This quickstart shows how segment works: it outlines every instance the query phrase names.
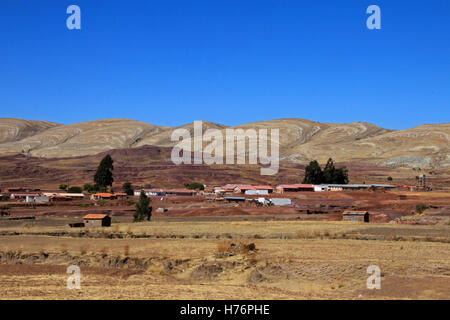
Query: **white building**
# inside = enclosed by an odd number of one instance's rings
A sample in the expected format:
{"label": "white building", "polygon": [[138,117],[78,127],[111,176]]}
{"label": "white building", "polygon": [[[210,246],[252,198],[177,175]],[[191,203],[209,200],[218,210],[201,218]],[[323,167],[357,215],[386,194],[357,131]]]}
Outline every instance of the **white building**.
{"label": "white building", "polygon": [[292,204],[290,203],[292,203],[290,198],[271,198],[270,201],[273,205],[278,206],[287,206]]}

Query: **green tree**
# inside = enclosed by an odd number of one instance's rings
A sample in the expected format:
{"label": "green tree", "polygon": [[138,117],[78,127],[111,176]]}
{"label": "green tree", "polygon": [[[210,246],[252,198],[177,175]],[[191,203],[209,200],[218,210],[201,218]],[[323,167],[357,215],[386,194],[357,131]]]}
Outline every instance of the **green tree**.
{"label": "green tree", "polygon": [[303,183],[314,184],[320,184],[324,183],[331,184],[347,184],[349,181],[348,175],[348,171],[346,167],[336,168],[334,165],[333,159],[329,158],[323,172],[317,160],[311,161],[305,169],[305,175]]}
{"label": "green tree", "polygon": [[81,187],[75,186],[73,186],[69,188],[67,192],[70,193],[82,193],[82,191]]}
{"label": "green tree", "polygon": [[334,163],[332,158],[329,158],[325,167],[323,171],[323,182],[321,183],[338,184],[347,184],[349,180],[348,177],[348,172],[346,168],[346,167],[339,168],[335,168]]}
{"label": "green tree", "polygon": [[314,184],[321,184],[323,181],[323,173],[321,168],[317,160],[312,160],[309,164],[305,169],[305,176],[303,182],[303,183]]}
{"label": "green tree", "polygon": [[146,217],[149,222],[152,214],[152,207],[148,206],[150,205],[150,198],[148,198],[143,190],[141,190],[140,197],[138,202],[136,205],[136,211],[134,214],[134,222],[136,222],[143,221]]}
{"label": "green tree", "polygon": [[94,182],[98,185],[101,190],[106,190],[107,185],[108,186],[112,186],[113,181],[114,181],[113,177],[112,170],[114,170],[113,163],[113,161],[110,155],[108,153],[101,161],[98,167],[94,177]]}
{"label": "green tree", "polygon": [[421,214],[428,208],[426,204],[422,203],[418,203],[420,204],[417,204],[415,209],[416,213]]}
{"label": "green tree", "polygon": [[128,195],[134,195],[134,190],[132,186],[132,183],[130,182],[125,182],[122,186],[123,192],[127,194]]}
{"label": "green tree", "polygon": [[88,184],[84,184],[83,189],[83,190],[88,192],[91,193],[98,191],[98,186],[96,185]]}
{"label": "green tree", "polygon": [[334,182],[332,183],[339,184],[348,184],[349,180],[348,175],[348,171],[346,167],[343,167],[335,169],[334,176]]}
{"label": "green tree", "polygon": [[193,190],[204,190],[204,186],[203,184],[194,182],[195,183],[185,183],[185,187],[188,189]]}
{"label": "green tree", "polygon": [[60,184],[59,187],[60,190],[66,190],[68,186],[66,185],[68,184]]}
{"label": "green tree", "polygon": [[387,181],[393,181],[393,179],[390,175],[388,178],[387,176]]}
{"label": "green tree", "polygon": [[335,183],[336,177],[336,168],[335,168],[333,160],[330,158],[329,158],[325,167],[323,171],[323,183],[331,183],[329,184],[337,183],[336,181]]}

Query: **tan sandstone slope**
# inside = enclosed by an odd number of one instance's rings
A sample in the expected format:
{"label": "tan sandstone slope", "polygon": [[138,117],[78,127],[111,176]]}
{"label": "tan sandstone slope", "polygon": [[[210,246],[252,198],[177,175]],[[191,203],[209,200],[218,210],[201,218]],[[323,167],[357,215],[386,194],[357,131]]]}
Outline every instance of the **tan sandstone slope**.
{"label": "tan sandstone slope", "polygon": [[[324,163],[328,157],[332,157],[337,161],[368,161],[389,166],[440,167],[450,166],[450,123],[424,125],[404,130],[389,130],[364,122],[358,122],[342,124],[322,123],[301,119],[279,119],[245,124],[234,127],[229,127],[204,121],[203,130],[211,128],[221,130],[224,137],[226,128],[239,129],[280,129],[280,158],[303,163],[315,158]],[[66,125],[59,125],[48,122],[30,121],[11,119],[0,119],[0,155],[23,153],[31,156],[46,157],[68,157],[94,154],[112,149],[125,149],[149,145],[171,147],[177,143],[170,140],[174,129],[183,128],[193,132],[193,123],[175,128],[157,126],[133,120],[117,119],[100,120]]]}

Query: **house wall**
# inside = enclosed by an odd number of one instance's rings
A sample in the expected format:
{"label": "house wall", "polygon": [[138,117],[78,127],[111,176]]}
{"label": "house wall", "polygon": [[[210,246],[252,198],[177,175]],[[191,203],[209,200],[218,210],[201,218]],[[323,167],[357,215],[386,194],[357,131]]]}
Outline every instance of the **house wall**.
{"label": "house wall", "polygon": [[364,222],[364,215],[344,215],[343,217],[343,221],[353,221]]}
{"label": "house wall", "polygon": [[101,227],[102,225],[102,220],[98,219],[86,219],[84,220],[85,226],[86,227]]}

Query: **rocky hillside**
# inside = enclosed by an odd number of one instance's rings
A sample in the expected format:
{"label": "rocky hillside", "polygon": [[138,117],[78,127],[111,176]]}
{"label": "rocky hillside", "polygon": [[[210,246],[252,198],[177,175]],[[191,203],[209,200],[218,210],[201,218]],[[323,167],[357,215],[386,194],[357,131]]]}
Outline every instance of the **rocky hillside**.
{"label": "rocky hillside", "polygon": [[33,136],[50,128],[59,126],[58,124],[50,122],[44,121],[39,121],[25,120],[9,118],[0,118],[0,144],[10,142],[19,141],[23,139],[28,137]]}
{"label": "rocky hillside", "polygon": [[[280,129],[280,154],[283,159],[298,163],[305,163],[314,158],[324,163],[328,157],[332,157],[337,161],[365,161],[393,167],[431,167],[442,168],[450,166],[450,123],[424,125],[404,130],[389,130],[365,122],[345,123],[347,124],[320,123],[302,119],[281,119],[252,123],[231,127],[203,121],[203,131],[210,128],[221,130],[224,137],[226,128],[240,129]],[[101,120],[65,125],[42,121],[30,121],[15,119],[0,119],[0,156],[5,155],[24,154],[30,156],[49,158],[71,157],[95,154],[113,149],[127,149],[149,145],[161,147],[172,147],[176,143],[171,141],[171,135],[174,129],[183,128],[193,132],[193,123],[175,128],[158,126],[139,121],[120,119]]]}

